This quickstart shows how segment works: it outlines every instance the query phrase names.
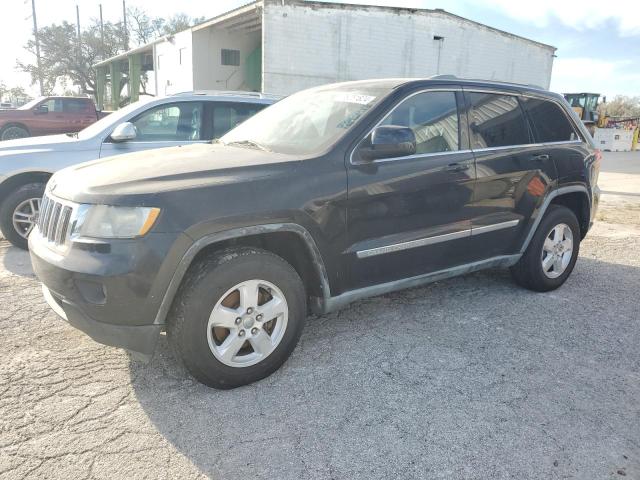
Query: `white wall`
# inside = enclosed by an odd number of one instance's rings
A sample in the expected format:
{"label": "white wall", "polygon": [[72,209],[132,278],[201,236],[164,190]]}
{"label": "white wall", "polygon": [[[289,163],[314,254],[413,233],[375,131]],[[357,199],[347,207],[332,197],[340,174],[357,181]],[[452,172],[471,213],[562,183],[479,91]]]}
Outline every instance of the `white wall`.
{"label": "white wall", "polygon": [[[549,88],[554,49],[487,28],[461,18],[437,11],[394,10],[372,7],[310,3],[305,5],[289,0],[265,0],[263,23],[264,38],[263,53],[263,91],[281,94],[288,94],[304,88],[330,82],[387,77],[423,77],[439,74],[452,74],[460,77],[489,79],[534,84]],[[438,68],[438,49],[441,42],[434,40],[434,36],[444,37]]]}
{"label": "white wall", "polygon": [[[154,72],[157,83],[157,95],[165,95],[180,92],[193,90],[193,70],[192,33],[189,29],[174,35],[171,40],[161,42],[155,45]],[[181,63],[180,60],[180,52],[182,48]]]}
{"label": "white wall", "polygon": [[[225,90],[239,90],[244,89],[245,76],[244,66],[247,56],[261,45],[261,31],[248,33],[240,32],[230,32],[223,28],[214,26],[193,32],[193,39],[194,89]],[[240,50],[240,66],[221,65],[221,49]]]}

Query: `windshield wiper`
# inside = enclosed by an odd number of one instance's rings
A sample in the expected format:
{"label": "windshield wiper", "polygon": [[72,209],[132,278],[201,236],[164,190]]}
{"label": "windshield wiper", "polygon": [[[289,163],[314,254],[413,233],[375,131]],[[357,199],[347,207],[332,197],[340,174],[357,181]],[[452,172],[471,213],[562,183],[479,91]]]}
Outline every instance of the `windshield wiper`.
{"label": "windshield wiper", "polygon": [[250,140],[240,140],[238,141],[233,141],[223,144],[229,146],[227,145],[246,146],[251,148],[255,148],[263,151],[270,152],[272,151],[268,148],[254,141]]}
{"label": "windshield wiper", "polygon": [[66,133],[67,136],[74,138],[78,138],[78,132],[73,132],[75,133]]}

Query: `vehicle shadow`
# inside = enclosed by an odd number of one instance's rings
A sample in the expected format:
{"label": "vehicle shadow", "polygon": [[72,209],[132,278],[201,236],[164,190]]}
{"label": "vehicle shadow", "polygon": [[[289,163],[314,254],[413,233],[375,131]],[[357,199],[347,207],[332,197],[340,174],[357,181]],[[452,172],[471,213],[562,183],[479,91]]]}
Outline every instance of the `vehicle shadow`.
{"label": "vehicle shadow", "polygon": [[[131,359],[130,370],[137,399],[157,430],[204,474],[217,478],[425,478],[495,478],[499,470],[504,476],[558,478],[565,474],[589,476],[603,468],[617,468],[618,453],[637,459],[640,423],[635,404],[640,391],[637,376],[640,354],[637,345],[640,340],[638,291],[640,268],[609,263],[582,257],[566,286],[554,292],[538,294],[515,287],[504,269],[478,273],[359,302],[331,315],[309,318],[298,348],[282,369],[263,381],[230,391],[219,391],[200,385],[173,361],[164,335],[153,361],[146,365]],[[608,449],[599,448],[604,442],[614,447]]]}
{"label": "vehicle shadow", "polygon": [[0,254],[3,259],[3,264],[5,269],[13,274],[21,276],[34,276],[30,260],[28,251],[20,249],[12,245],[7,241],[0,237]]}

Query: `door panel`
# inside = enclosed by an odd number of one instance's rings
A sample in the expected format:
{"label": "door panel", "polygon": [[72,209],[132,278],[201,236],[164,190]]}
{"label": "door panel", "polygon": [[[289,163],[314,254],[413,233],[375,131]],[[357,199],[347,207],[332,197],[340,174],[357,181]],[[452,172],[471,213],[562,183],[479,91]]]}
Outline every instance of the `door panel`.
{"label": "door panel", "polygon": [[544,146],[534,143],[528,123],[519,103],[517,96],[475,92],[464,92],[467,99],[471,146],[475,156],[477,176],[473,199],[472,242],[476,260],[501,255],[515,253],[522,234],[535,207],[550,186],[555,168]]}
{"label": "door panel", "polygon": [[48,109],[47,113],[35,113],[38,117],[38,122],[41,126],[41,131],[37,134],[48,135],[68,132],[68,125],[67,124],[68,120],[64,115],[62,101],[60,98],[51,98],[41,103],[40,105],[45,105]]}
{"label": "door panel", "polygon": [[413,128],[417,141],[417,153],[407,157],[369,161],[359,161],[358,149],[370,146],[370,136],[364,139],[356,149],[348,166],[349,195],[347,212],[349,245],[345,257],[349,265],[351,288],[357,288],[439,270],[457,264],[466,263],[467,251],[470,235],[473,189],[475,170],[472,152],[460,150],[459,122],[455,92],[423,92],[405,99],[380,123],[384,125],[397,125]]}

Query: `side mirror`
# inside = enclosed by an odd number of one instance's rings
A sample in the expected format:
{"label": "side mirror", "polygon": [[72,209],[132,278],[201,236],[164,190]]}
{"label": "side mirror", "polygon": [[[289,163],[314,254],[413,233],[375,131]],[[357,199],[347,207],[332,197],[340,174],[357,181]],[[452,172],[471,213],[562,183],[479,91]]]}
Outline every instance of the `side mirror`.
{"label": "side mirror", "polygon": [[371,160],[387,158],[400,157],[415,154],[416,150],[416,139],[413,130],[407,127],[391,125],[387,126],[379,126],[371,133],[371,146],[360,149],[360,157],[364,160]]}
{"label": "side mirror", "polygon": [[115,142],[123,142],[132,140],[136,138],[137,134],[136,127],[132,123],[128,122],[124,122],[116,126],[112,133],[109,137]]}
{"label": "side mirror", "polygon": [[34,113],[39,114],[47,114],[49,113],[48,106],[45,104],[40,104],[34,109]]}

